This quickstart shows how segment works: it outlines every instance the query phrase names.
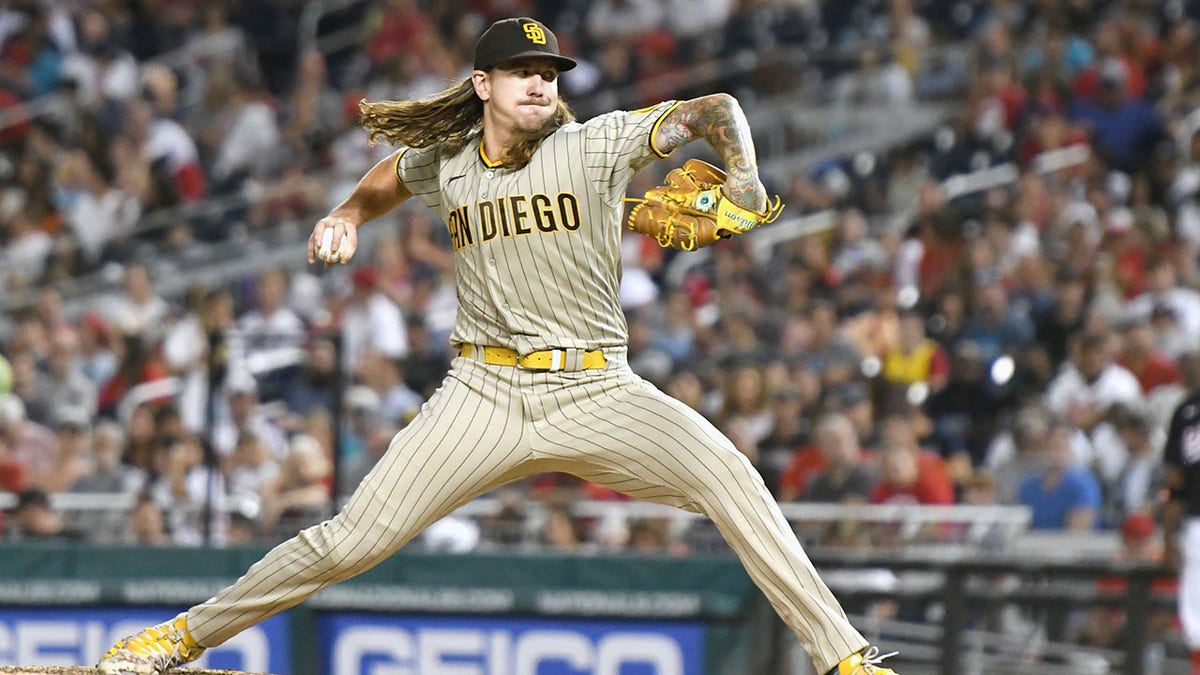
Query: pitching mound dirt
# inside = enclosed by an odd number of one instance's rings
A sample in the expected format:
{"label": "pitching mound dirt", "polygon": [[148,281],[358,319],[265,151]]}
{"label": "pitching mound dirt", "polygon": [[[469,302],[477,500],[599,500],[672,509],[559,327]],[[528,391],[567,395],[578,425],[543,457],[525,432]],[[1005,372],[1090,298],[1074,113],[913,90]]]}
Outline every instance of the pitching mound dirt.
{"label": "pitching mound dirt", "polygon": [[[86,665],[39,665],[35,668],[30,668],[23,665],[0,665],[0,675],[95,675],[101,672],[94,668],[86,667]],[[206,670],[202,668],[180,668],[171,671],[180,675],[259,675],[255,673],[246,673],[240,670]]]}

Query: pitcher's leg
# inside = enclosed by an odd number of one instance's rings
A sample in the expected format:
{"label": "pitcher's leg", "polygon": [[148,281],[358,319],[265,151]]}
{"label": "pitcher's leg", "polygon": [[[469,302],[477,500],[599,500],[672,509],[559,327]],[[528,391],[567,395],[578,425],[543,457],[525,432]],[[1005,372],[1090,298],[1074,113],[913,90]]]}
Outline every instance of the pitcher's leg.
{"label": "pitcher's leg", "polygon": [[248,627],[298,603],[324,587],[360,573],[386,558],[432,523],[475,496],[499,484],[520,477],[527,455],[519,394],[510,396],[509,384],[484,375],[483,367],[469,362],[435,394],[409,426],[396,435],[384,456],[358,487],[343,510],[332,519],[309,528],[273,549],[232,585],[187,613],[187,625],[198,643],[206,647],[218,645]]}
{"label": "pitcher's leg", "polygon": [[689,509],[709,516],[787,625],[797,634],[822,674],[837,665],[842,659],[868,645],[866,640],[848,621],[843,609],[813,567],[756,470],[732,443],[699,414],[649,385],[636,380],[618,388],[607,387],[591,396],[557,401],[563,412],[543,411],[548,423],[535,426],[534,452],[541,456],[559,455],[570,472],[640,498]]}

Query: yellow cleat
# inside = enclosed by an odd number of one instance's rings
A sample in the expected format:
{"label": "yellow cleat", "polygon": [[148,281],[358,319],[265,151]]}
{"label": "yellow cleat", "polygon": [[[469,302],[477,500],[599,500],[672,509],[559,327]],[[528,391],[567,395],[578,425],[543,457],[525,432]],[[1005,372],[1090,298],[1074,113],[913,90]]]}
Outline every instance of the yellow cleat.
{"label": "yellow cleat", "polygon": [[894,652],[880,655],[878,648],[871,646],[858,653],[853,654],[840,661],[833,675],[898,675],[894,670],[880,666],[879,662],[898,653]]}
{"label": "yellow cleat", "polygon": [[205,649],[198,644],[188,631],[185,614],[181,614],[171,620],[145,629],[136,634],[118,641],[103,655],[96,668],[105,675],[159,675],[174,667],[193,661],[201,656]]}

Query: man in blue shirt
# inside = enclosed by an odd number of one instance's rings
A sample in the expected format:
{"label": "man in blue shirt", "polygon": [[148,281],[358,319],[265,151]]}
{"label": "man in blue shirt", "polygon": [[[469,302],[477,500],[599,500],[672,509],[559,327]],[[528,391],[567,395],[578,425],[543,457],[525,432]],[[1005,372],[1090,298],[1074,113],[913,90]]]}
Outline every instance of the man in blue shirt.
{"label": "man in blue shirt", "polygon": [[1059,421],[1051,427],[1045,440],[1046,468],[1024,477],[1018,490],[1018,502],[1032,509],[1032,528],[1037,529],[1054,529],[1084,531],[1095,529],[1101,506],[1101,488],[1096,478],[1086,467],[1075,464],[1070,443],[1074,429]]}

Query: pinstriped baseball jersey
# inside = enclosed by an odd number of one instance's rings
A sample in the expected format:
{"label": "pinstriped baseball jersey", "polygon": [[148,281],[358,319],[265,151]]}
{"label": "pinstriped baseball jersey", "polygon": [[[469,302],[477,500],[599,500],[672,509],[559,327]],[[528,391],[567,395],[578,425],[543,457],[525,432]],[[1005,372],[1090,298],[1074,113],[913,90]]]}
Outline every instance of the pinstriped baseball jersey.
{"label": "pinstriped baseball jersey", "polygon": [[615,111],[582,123],[570,123],[548,136],[526,166],[515,170],[500,169],[487,159],[479,136],[454,156],[444,156],[437,146],[403,151],[397,159],[396,174],[409,190],[443,219],[455,248],[459,306],[452,344],[473,343],[508,347],[524,353],[551,348],[592,349],[625,345],[628,328],[618,300],[620,281],[621,199],[635,171],[650,161],[663,156],[650,142],[656,125],[676,102],[666,102],[640,111]]}
{"label": "pinstriped baseball jersey", "polygon": [[705,418],[638,377],[626,360],[626,326],[618,302],[621,198],[635,170],[658,155],[651,143],[656,125],[673,104],[665,103],[643,111],[611,113],[582,124],[569,124],[546,138],[527,166],[510,172],[491,165],[476,139],[454,156],[442,157],[436,148],[409,150],[399,154],[395,171],[406,187],[445,220],[455,247],[459,308],[453,342],[510,347],[524,353],[550,348],[605,349],[603,367],[546,371],[488,362],[482,349],[454,359],[444,382],[413,421],[401,430],[338,515],[275,547],[231,586],[187,612],[187,626],[198,646],[218,646],[252,624],[294,605],[324,587],[370,568],[457,507],[499,485],[545,471],[563,471],[640,498],[701,512],[711,517],[760,588],[824,673],[866,644],[805,555],[795,535],[749,460]]}

